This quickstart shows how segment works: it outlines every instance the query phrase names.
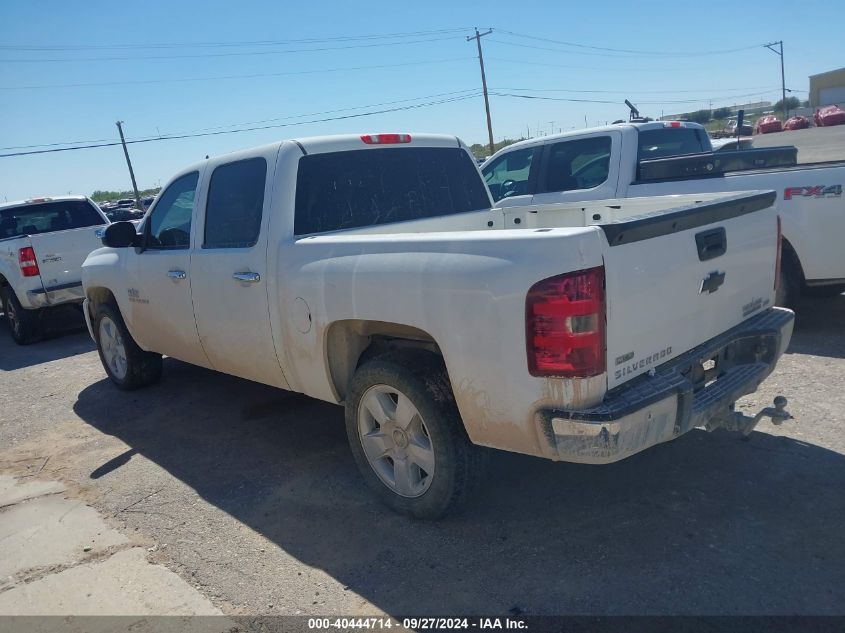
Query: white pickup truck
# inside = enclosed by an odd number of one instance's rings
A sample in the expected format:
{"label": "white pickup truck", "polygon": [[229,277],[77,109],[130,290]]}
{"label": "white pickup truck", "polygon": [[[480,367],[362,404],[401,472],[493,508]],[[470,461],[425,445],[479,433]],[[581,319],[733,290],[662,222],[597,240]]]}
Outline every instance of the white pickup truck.
{"label": "white pickup truck", "polygon": [[845,161],[795,165],[795,148],[776,148],[733,151],[725,149],[713,154],[710,139],[702,126],[691,122],[658,121],[641,123],[625,123],[547,136],[520,142],[502,149],[484,163],[482,170],[496,204],[505,207],[655,195],[756,190],[774,190],[778,195],[777,207],[783,223],[783,259],[778,304],[794,308],[803,290],[819,295],[841,293],[845,288],[845,252],[841,237],[845,232],[845,199],[841,196],[845,179]]}
{"label": "white pickup truck", "polygon": [[108,226],[101,249],[91,253],[83,265],[86,318],[108,376],[121,389],[135,389],[160,379],[163,355],[345,406],[346,427],[353,454],[366,483],[394,509],[418,517],[434,517],[459,506],[482,471],[482,446],[571,462],[608,463],[677,437],[697,426],[729,428],[749,433],[761,416],[785,420],[784,399],[751,419],[733,411],[733,402],[754,390],[773,369],[792,336],[793,312],[773,307],[779,233],[772,192],[665,197],[492,210],[489,193],[464,143],[450,135],[372,134],[285,141],[205,161],[183,170],[162,190],[138,230],[124,221]]}
{"label": "white pickup truck", "polygon": [[61,304],[82,302],[81,265],[88,253],[101,245],[102,229],[109,221],[92,201],[82,196],[47,197],[0,205],[0,299],[10,334],[17,343],[26,344],[36,341],[41,334],[41,319],[44,310]]}

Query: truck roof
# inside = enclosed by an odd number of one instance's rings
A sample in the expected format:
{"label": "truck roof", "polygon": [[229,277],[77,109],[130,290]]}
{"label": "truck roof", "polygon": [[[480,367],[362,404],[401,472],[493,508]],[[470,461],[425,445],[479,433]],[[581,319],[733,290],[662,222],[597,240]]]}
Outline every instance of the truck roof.
{"label": "truck roof", "polygon": [[[389,133],[352,134],[310,137],[293,139],[309,153],[321,153],[359,149],[366,149],[370,147],[414,146],[421,147],[459,147],[463,146],[460,140],[454,135],[409,132],[400,134]],[[404,137],[400,140],[393,141],[389,138],[395,136]],[[364,141],[366,137],[370,141]]]}
{"label": "truck roof", "polygon": [[83,200],[88,200],[87,196],[81,195],[64,195],[62,196],[48,196],[16,201],[0,204],[0,209],[7,209],[15,207],[19,207],[60,201]]}
{"label": "truck roof", "polygon": [[[671,121],[649,121],[647,122],[624,122],[588,128],[573,130],[561,133],[527,139],[507,146],[497,151],[494,155],[487,159],[488,161],[495,156],[504,151],[522,147],[529,147],[555,140],[581,136],[588,133],[594,133],[614,131],[623,128],[631,128],[641,131],[665,128]],[[681,121],[683,127],[689,128],[706,129],[700,124],[688,121]]]}
{"label": "truck roof", "polygon": [[[409,132],[400,133],[372,133],[317,136],[288,139],[243,149],[211,157],[184,167],[174,174],[173,178],[202,168],[209,163],[216,165],[254,156],[255,154],[264,153],[280,146],[285,143],[296,143],[307,154],[314,154],[363,149],[373,149],[381,147],[441,147],[458,148],[467,146],[455,135]],[[397,136],[406,137],[411,140],[387,141],[378,137]],[[365,142],[365,137],[371,140]]]}

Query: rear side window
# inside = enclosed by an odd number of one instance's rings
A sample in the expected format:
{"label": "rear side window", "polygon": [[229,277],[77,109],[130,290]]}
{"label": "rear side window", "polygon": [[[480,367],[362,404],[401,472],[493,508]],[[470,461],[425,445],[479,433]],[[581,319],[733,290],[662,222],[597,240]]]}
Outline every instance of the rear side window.
{"label": "rear side window", "polygon": [[298,235],[377,225],[485,209],[489,207],[489,197],[475,165],[467,152],[459,148],[407,148],[386,148],[307,155],[300,158],[297,179],[294,231]]}
{"label": "rear side window", "polygon": [[484,167],[483,173],[486,183],[494,200],[498,201],[507,197],[529,194],[529,179],[531,167],[537,148],[527,148],[506,153]]}
{"label": "rear side window", "polygon": [[696,128],[663,128],[643,131],[639,131],[639,160],[643,160],[705,152],[711,151],[711,147],[705,130]]}
{"label": "rear side window", "polygon": [[204,248],[241,248],[254,246],[259,236],[264,198],[267,164],[265,158],[257,157],[222,165],[216,168],[211,177],[206,208]]}
{"label": "rear side window", "polygon": [[599,186],[607,180],[609,174],[610,158],[612,141],[610,136],[598,136],[583,139],[559,142],[550,146],[546,174],[545,190],[551,192],[561,192],[573,190],[590,189]]}
{"label": "rear side window", "polygon": [[101,216],[86,200],[69,200],[36,204],[8,209],[0,210],[0,239],[24,235],[31,235],[101,225],[105,223]]}

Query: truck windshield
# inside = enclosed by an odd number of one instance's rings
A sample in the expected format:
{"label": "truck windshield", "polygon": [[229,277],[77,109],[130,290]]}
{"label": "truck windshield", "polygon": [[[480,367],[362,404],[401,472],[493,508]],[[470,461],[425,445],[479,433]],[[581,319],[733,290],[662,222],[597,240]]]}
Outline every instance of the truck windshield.
{"label": "truck windshield", "polygon": [[26,235],[30,235],[100,225],[106,223],[87,201],[81,200],[67,200],[21,206],[5,209],[0,209],[0,239]]}
{"label": "truck windshield", "polygon": [[639,135],[639,152],[638,159],[643,160],[713,151],[705,130],[698,128],[683,128],[662,128],[647,130],[640,130]]}
{"label": "truck windshield", "polygon": [[307,155],[300,159],[297,178],[294,230],[297,235],[317,233],[448,215],[489,208],[490,202],[485,186],[473,161],[465,150],[458,148],[405,147],[369,149]]}

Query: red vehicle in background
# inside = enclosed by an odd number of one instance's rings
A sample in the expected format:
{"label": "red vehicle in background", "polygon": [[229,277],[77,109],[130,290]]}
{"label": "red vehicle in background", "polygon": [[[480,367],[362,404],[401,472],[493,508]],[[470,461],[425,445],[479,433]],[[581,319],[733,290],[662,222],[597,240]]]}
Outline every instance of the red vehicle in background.
{"label": "red vehicle in background", "polygon": [[783,127],[781,122],[775,115],[766,115],[759,118],[755,126],[755,130],[757,134],[764,134],[782,131]]}
{"label": "red vehicle in background", "polygon": [[810,127],[810,122],[808,118],[801,116],[795,116],[788,119],[783,125],[783,130],[794,130],[805,129]]}
{"label": "red vehicle in background", "polygon": [[817,109],[814,115],[814,119],[815,125],[819,127],[826,126],[831,126],[845,124],[845,111],[844,111],[836,105],[830,105]]}

